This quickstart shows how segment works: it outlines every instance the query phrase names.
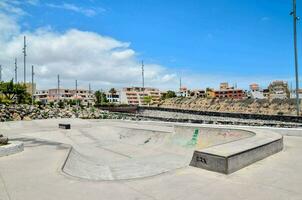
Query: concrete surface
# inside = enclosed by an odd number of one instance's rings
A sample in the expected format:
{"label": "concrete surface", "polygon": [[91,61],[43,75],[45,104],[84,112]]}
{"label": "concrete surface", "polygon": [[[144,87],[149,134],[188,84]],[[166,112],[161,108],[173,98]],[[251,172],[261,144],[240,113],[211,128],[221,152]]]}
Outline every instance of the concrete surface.
{"label": "concrete surface", "polygon": [[24,150],[24,147],[22,142],[10,141],[9,142],[7,145],[0,146],[0,157],[5,156],[6,156],[20,152]]}
{"label": "concrete surface", "polygon": [[[143,178],[129,180],[109,181],[91,181],[66,175],[61,172],[62,165],[69,151],[69,146],[62,144],[76,141],[79,146],[82,142],[88,144],[90,140],[84,141],[84,138],[78,138],[85,130],[80,134],[76,131],[75,126],[80,129],[94,127],[95,121],[73,120],[71,130],[58,130],[57,125],[58,121],[64,122],[64,120],[49,120],[42,123],[38,121],[21,123],[0,123],[0,131],[19,141],[23,141],[25,146],[24,152],[9,156],[0,158],[0,199],[97,199],[302,199],[301,185],[302,181],[302,175],[300,171],[302,167],[302,162],[301,153],[302,138],[294,136],[284,136],[284,151],[264,159],[230,175],[223,175],[187,166],[177,169],[173,169],[159,175]],[[172,124],[159,124],[145,123],[149,130],[170,132]],[[145,138],[135,138],[135,145],[139,141],[144,141]],[[116,162],[121,159],[118,155],[113,156]],[[157,150],[157,145],[153,150],[149,149],[149,153]],[[129,126],[135,126],[135,123],[129,123]],[[95,158],[101,155],[90,155]],[[109,141],[102,141],[105,145]],[[88,148],[84,152],[89,153]],[[115,122],[108,121],[106,124]]]}

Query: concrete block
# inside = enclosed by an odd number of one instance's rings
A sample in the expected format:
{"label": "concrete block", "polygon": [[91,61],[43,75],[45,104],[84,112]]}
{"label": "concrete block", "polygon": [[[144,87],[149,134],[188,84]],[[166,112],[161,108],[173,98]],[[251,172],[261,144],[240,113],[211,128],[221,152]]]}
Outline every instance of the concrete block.
{"label": "concrete block", "polygon": [[[195,167],[202,168],[208,170],[226,174],[230,174],[251,164],[265,158],[278,152],[283,149],[283,137],[260,145],[256,144],[252,148],[250,143],[244,151],[241,147],[239,152],[234,151],[230,154],[226,151],[230,150],[226,147],[224,152],[220,155],[217,150],[216,153],[209,153],[211,148],[211,147],[206,150],[208,151],[195,151],[192,159],[190,165]],[[221,145],[220,150],[224,151],[223,150],[223,145]],[[230,143],[225,145],[230,146]],[[233,143],[236,145],[236,142]],[[246,141],[249,142],[249,140]],[[242,141],[241,144],[242,145]]]}
{"label": "concrete block", "polygon": [[71,129],[71,125],[69,124],[59,124],[59,128],[64,129]]}

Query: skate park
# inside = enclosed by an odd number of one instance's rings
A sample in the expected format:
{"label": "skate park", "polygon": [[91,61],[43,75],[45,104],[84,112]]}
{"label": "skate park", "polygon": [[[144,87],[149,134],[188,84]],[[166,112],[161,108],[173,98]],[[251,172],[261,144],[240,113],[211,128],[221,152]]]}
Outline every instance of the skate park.
{"label": "skate park", "polygon": [[[269,169],[273,163],[268,160],[272,160],[278,163],[278,156],[287,155],[285,159],[295,159],[290,151],[296,150],[292,144],[288,148],[287,141],[302,142],[299,136],[301,129],[284,129],[270,128],[211,125],[202,125],[182,123],[174,123],[143,121],[111,120],[49,119],[51,120],[42,120],[7,122],[1,124],[1,132],[10,136],[11,141],[24,143],[24,151],[0,158],[1,186],[1,199],[9,199],[11,195],[26,195],[34,199],[33,193],[25,190],[23,184],[38,187],[43,187],[47,195],[48,188],[57,187],[55,179],[59,179],[58,183],[68,184],[69,189],[74,191],[64,192],[63,188],[56,189],[59,196],[64,195],[67,199],[84,193],[69,186],[70,181],[74,185],[80,185],[84,188],[98,193],[96,187],[104,184],[109,187],[108,191],[114,192],[109,186],[122,187],[126,193],[134,192],[143,199],[150,198],[145,194],[154,191],[139,191],[140,185],[148,182],[152,188],[168,182],[170,187],[177,186],[190,186],[194,189],[193,194],[199,184],[209,184],[221,179],[217,187],[226,181],[232,183],[232,176],[236,179],[235,184],[245,179],[256,180],[257,174],[253,173]],[[279,170],[291,170],[287,163],[284,168],[270,169],[268,173],[272,174]],[[159,187],[155,196],[164,194],[167,186]],[[71,124],[71,129],[63,129],[58,127],[59,123]],[[297,174],[294,178],[299,182],[301,175]],[[113,196],[123,195],[117,191]],[[45,161],[53,158],[55,162]],[[35,184],[39,179],[42,184]],[[92,194],[89,194],[90,199],[94,199]],[[299,162],[292,164],[299,166]],[[278,173],[276,177],[284,175]],[[131,195],[124,198],[131,199]],[[243,196],[247,194],[242,190]],[[215,197],[219,194],[211,194]],[[255,175],[245,175],[250,173]]]}

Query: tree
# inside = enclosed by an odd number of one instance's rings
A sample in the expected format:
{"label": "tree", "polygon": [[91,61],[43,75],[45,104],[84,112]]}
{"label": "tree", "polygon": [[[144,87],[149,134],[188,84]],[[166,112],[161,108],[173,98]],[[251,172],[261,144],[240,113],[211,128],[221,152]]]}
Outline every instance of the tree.
{"label": "tree", "polygon": [[98,90],[98,91],[95,92],[96,103],[97,105],[101,105],[107,103],[108,101],[107,97],[106,99],[106,94]]}
{"label": "tree", "polygon": [[170,98],[172,98],[176,97],[176,93],[174,91],[168,90],[167,92],[163,94],[162,99],[163,100]]}
{"label": "tree", "polygon": [[152,97],[150,96],[144,96],[144,103],[149,105],[152,101]]}
{"label": "tree", "polygon": [[109,91],[110,94],[112,95],[116,93],[117,92],[115,88],[111,88]]}
{"label": "tree", "polygon": [[13,80],[12,80],[8,82],[1,82],[0,85],[0,93],[5,97],[3,98],[11,102],[20,103],[31,103],[31,96],[30,94],[26,92],[26,86],[23,84],[18,84],[20,83],[15,84],[14,85]]}

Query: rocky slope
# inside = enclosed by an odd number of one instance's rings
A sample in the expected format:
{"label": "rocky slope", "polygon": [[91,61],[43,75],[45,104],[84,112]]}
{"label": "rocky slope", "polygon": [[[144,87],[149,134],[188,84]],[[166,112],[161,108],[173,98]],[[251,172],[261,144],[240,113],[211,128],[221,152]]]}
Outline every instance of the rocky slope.
{"label": "rocky slope", "polygon": [[283,115],[296,115],[296,105],[294,99],[275,99],[271,100],[265,99],[244,99],[240,100],[232,99],[213,99],[190,97],[185,98],[183,97],[179,97],[175,98],[167,99],[161,102],[160,107],[188,109],[206,111],[226,112],[249,113],[258,114]]}
{"label": "rocky slope", "polygon": [[103,111],[95,108],[82,108],[76,109],[76,107],[57,108],[53,108],[48,106],[44,107],[39,107],[35,106],[33,107],[29,105],[0,105],[0,121],[8,121],[29,120],[38,119],[61,118],[73,118],[77,117],[85,119],[89,119],[110,118],[118,118],[123,117],[116,114],[108,113],[107,111]]}

